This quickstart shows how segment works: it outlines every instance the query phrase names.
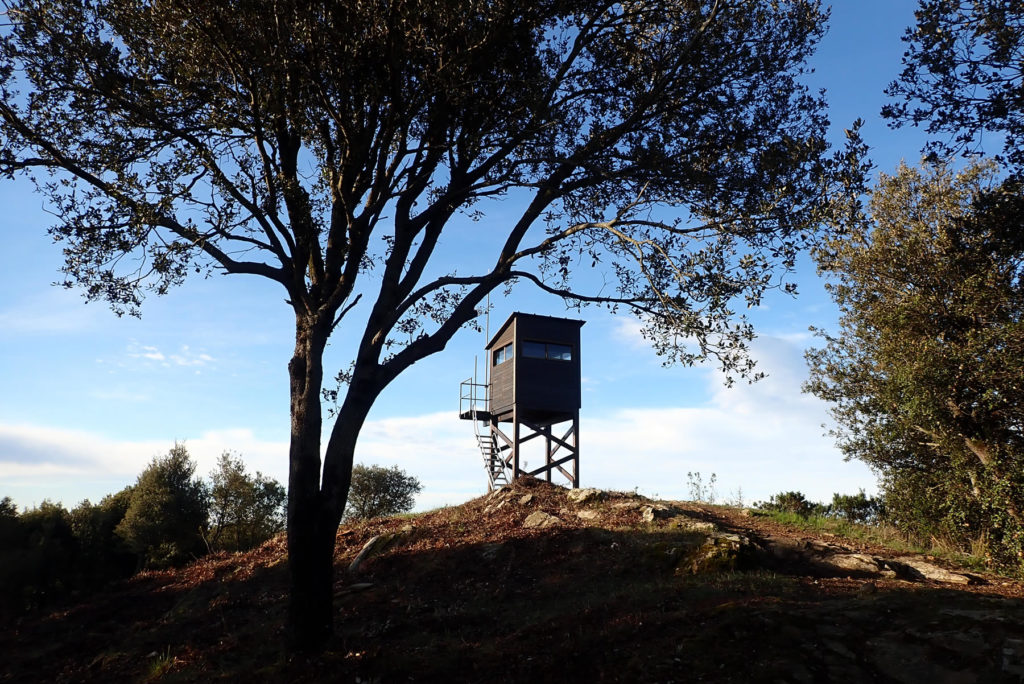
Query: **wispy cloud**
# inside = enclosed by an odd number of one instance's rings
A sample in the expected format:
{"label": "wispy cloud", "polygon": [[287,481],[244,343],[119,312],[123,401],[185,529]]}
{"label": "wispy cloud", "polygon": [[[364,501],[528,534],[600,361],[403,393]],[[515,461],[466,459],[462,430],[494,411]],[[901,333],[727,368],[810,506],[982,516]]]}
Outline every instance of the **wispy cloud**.
{"label": "wispy cloud", "polygon": [[153,345],[143,345],[134,340],[126,348],[126,355],[128,359],[143,362],[152,362],[165,367],[192,367],[196,368],[207,367],[215,363],[216,359],[204,351],[193,350],[189,345],[180,345],[176,352],[165,352]]}

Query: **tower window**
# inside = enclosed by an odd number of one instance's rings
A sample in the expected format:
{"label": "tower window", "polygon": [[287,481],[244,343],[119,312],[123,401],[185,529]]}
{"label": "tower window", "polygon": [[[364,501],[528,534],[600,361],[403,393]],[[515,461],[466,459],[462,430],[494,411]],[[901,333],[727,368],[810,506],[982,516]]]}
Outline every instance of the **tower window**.
{"label": "tower window", "polygon": [[522,343],[522,353],[524,357],[553,360],[572,361],[572,348],[568,345],[530,341],[527,340]]}
{"label": "tower window", "polygon": [[493,352],[493,360],[492,364],[496,366],[504,362],[513,358],[514,354],[514,347],[512,343],[509,343],[498,349]]}

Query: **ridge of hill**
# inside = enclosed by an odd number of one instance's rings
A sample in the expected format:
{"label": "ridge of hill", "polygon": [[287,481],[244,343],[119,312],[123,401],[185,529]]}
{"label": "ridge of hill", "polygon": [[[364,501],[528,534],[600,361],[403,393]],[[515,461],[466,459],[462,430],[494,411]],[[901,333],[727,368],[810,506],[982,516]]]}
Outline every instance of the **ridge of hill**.
{"label": "ridge of hill", "polygon": [[261,681],[660,682],[1024,682],[1024,582],[961,569],[947,562],[836,537],[823,537],[726,507],[651,500],[629,493],[566,489],[527,478],[465,504],[418,515],[358,522],[340,529],[336,551],[336,635],[323,654],[313,659],[284,652],[282,631],[287,601],[286,548],[281,536],[248,553],[211,555],[178,570],[147,572],[58,609],[29,615],[0,631],[0,682],[232,681],[257,676]]}

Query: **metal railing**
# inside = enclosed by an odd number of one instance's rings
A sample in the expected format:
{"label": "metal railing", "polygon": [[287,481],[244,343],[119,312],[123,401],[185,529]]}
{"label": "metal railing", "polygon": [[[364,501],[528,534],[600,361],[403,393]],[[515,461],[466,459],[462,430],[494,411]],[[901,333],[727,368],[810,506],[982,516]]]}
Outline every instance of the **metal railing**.
{"label": "metal railing", "polygon": [[476,382],[472,377],[460,383],[460,401],[459,410],[460,416],[471,416],[475,421],[480,412],[486,413],[489,409],[489,384]]}

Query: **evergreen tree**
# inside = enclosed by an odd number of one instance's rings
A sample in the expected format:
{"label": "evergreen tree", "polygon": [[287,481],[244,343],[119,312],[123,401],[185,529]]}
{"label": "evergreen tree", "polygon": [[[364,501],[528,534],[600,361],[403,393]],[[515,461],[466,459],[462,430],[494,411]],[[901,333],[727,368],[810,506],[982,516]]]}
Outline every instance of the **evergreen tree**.
{"label": "evergreen tree", "polygon": [[828,345],[808,353],[812,377],[806,388],[832,404],[840,446],[847,456],[865,461],[881,474],[887,515],[909,531],[948,538],[966,547],[971,539],[988,537],[994,555],[1009,563],[1024,563],[1024,291],[1024,197],[1018,184],[1001,182],[993,164],[979,164],[957,174],[945,165],[929,165],[922,169],[901,166],[894,176],[882,176],[871,200],[871,223],[854,227],[818,256],[841,314],[839,332],[823,335]]}
{"label": "evergreen tree", "polygon": [[382,466],[357,464],[353,469],[352,482],[346,515],[350,519],[366,519],[376,517],[393,515],[411,510],[415,503],[415,495],[421,491],[422,487],[418,479],[407,474],[396,465],[388,468]]}
{"label": "evergreen tree", "polygon": [[184,444],[176,444],[165,457],[154,457],[150,464],[139,476],[132,490],[130,502],[123,519],[116,527],[117,534],[124,538],[137,555],[142,566],[158,568],[182,563],[205,552],[204,536],[208,518],[208,493],[202,481],[194,477],[196,465],[191,459]]}
{"label": "evergreen tree", "polygon": [[253,548],[284,529],[284,506],[286,499],[285,489],[279,482],[258,472],[253,476],[248,474],[241,459],[226,452],[219,457],[217,467],[210,475],[210,528],[207,538],[212,549],[238,551]]}

